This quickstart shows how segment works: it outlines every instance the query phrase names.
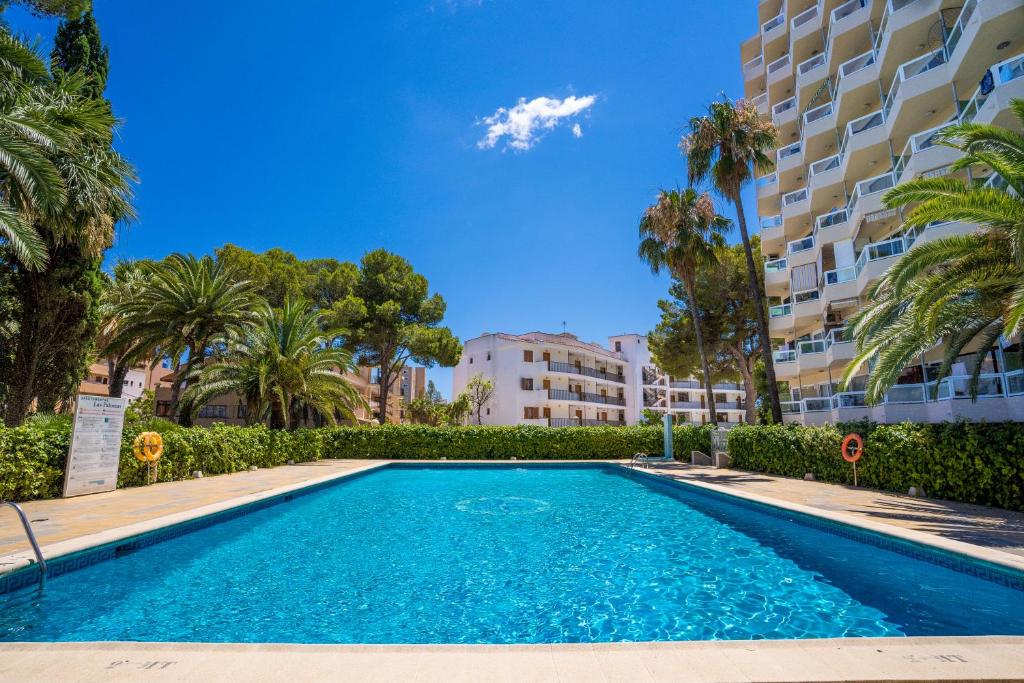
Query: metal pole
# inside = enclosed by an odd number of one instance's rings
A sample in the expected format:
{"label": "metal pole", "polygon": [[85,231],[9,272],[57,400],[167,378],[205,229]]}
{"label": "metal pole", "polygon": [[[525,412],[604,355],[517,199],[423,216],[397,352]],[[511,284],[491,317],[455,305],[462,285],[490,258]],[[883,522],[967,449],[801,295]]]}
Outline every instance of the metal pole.
{"label": "metal pole", "polygon": [[669,460],[674,459],[673,440],[673,420],[669,411],[663,417],[663,455],[664,459]]}
{"label": "metal pole", "polygon": [[0,505],[7,504],[17,512],[33,550],[40,569],[40,588],[44,588],[47,570],[46,563],[27,516],[21,507],[16,503],[12,501],[0,501]]}

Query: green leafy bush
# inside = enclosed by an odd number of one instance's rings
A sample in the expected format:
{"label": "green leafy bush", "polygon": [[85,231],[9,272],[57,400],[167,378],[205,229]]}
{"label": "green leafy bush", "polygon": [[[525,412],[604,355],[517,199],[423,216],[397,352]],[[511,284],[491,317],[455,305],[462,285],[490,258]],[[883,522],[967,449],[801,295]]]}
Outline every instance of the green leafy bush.
{"label": "green leafy bush", "polygon": [[[393,425],[277,431],[262,426],[246,427],[224,426],[183,428],[164,419],[129,420],[123,434],[118,481],[120,487],[143,485],[146,481],[148,465],[135,459],[131,444],[140,432],[155,431],[162,435],[165,448],[158,469],[159,482],[188,479],[196,469],[210,475],[241,471],[253,466],[270,467],[286,464],[288,460],[307,462],[324,458],[355,459],[511,459],[627,459],[637,452],[661,454],[662,434],[660,426],[555,428],[528,426],[431,427],[420,425]],[[0,428],[0,497],[19,500],[60,496],[70,433],[69,420],[42,420],[11,429]],[[676,458],[689,461],[690,450],[710,451],[710,428],[679,426],[674,428]]]}
{"label": "green leafy bush", "polygon": [[734,467],[742,469],[796,477],[812,472],[818,480],[852,485],[852,466],[841,458],[840,445],[845,434],[856,432],[865,438],[864,454],[857,464],[858,485],[866,487],[905,493],[912,486],[922,488],[928,496],[964,502],[991,505],[1013,510],[1024,510],[1024,425],[1017,423],[978,423],[964,422],[923,424],[907,423],[887,425],[863,423],[809,427],[794,425],[737,426],[729,434],[729,448]]}

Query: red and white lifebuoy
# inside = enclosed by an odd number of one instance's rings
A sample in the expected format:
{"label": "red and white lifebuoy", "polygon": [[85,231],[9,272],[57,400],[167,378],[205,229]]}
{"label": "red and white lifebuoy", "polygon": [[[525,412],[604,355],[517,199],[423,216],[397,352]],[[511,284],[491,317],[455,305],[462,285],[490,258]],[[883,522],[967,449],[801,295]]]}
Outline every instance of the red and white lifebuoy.
{"label": "red and white lifebuoy", "polygon": [[[864,448],[863,438],[859,434],[851,433],[846,436],[842,442],[841,449],[841,453],[844,460],[848,462],[855,463],[861,458]],[[851,444],[853,447],[851,450]]]}

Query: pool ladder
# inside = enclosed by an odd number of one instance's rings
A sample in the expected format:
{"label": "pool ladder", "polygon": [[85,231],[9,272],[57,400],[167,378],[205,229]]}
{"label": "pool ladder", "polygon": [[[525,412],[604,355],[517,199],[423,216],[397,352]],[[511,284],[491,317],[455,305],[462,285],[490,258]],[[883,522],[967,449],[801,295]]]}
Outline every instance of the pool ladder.
{"label": "pool ladder", "polygon": [[39,585],[40,589],[44,588],[47,571],[46,563],[29,520],[23,509],[16,503],[12,501],[0,501],[0,505],[7,505],[13,508],[17,513],[33,550],[40,570]]}

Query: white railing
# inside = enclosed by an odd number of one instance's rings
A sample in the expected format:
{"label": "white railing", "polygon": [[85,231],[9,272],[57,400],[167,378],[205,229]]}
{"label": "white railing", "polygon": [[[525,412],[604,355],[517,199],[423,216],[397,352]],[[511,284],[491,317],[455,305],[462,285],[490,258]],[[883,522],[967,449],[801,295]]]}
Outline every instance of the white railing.
{"label": "white railing", "polygon": [[947,35],[944,46],[946,57],[952,55],[960,41],[966,28],[967,23],[973,14],[977,7],[977,0],[967,0],[962,7],[957,19]]}
{"label": "white railing", "polygon": [[804,412],[823,412],[830,411],[832,407],[832,401],[831,397],[818,397],[812,398],[803,399],[802,403]]}
{"label": "white railing", "polygon": [[817,217],[815,223],[815,232],[824,229],[839,225],[845,224],[849,217],[848,209],[844,208]]}
{"label": "white railing", "polygon": [[829,27],[826,39],[826,46],[831,46],[832,42],[832,35],[837,26],[840,22],[849,23],[843,21],[868,5],[867,0],[849,0],[833,10],[831,14]]}
{"label": "white railing", "polygon": [[809,177],[814,177],[814,176],[829,170],[836,168],[840,166],[840,154],[835,154],[835,155],[819,160],[811,164],[809,168]]}
{"label": "white railing", "polygon": [[903,83],[911,79],[934,69],[946,63],[945,51],[937,50],[913,59],[900,66],[897,70],[883,104],[883,114],[888,118]]}
{"label": "white railing", "polygon": [[1019,369],[1005,374],[1007,395],[1012,396],[1024,394],[1024,369]]}
{"label": "white railing", "polygon": [[784,304],[773,306],[769,308],[769,318],[778,318],[788,316],[792,314],[792,304],[787,303]]}
{"label": "white railing", "polygon": [[840,89],[840,85],[845,78],[874,64],[876,60],[876,54],[873,49],[860,55],[854,57],[841,64],[837,71],[836,83],[834,87],[834,92],[838,95]]}
{"label": "white railing", "polygon": [[866,407],[865,392],[861,391],[853,391],[851,392],[841,392],[834,394],[831,398],[833,410],[838,410],[846,408],[861,408]]}
{"label": "white railing", "polygon": [[799,253],[814,248],[814,240],[813,235],[796,240],[790,241],[787,246],[787,250],[789,254]]}
{"label": "white railing", "polygon": [[817,288],[794,293],[792,298],[794,304],[799,304],[814,301],[818,301],[820,298],[820,292]]}
{"label": "white railing", "polygon": [[890,171],[857,183],[849,201],[847,205],[848,212],[852,214],[860,198],[879,193],[891,188],[895,185],[895,174]]}
{"label": "white railing", "polygon": [[818,339],[814,340],[797,341],[797,347],[798,355],[807,355],[824,353],[826,349],[826,344],[824,339]]}
{"label": "white railing", "polygon": [[988,98],[999,86],[1024,76],[1024,53],[1011,58],[992,66],[989,71],[992,75],[992,89],[985,94],[979,85],[959,116],[959,122],[964,123],[972,122]]}
{"label": "white railing", "polygon": [[851,342],[853,341],[847,338],[847,328],[843,327],[841,328],[835,328],[829,331],[824,338],[827,348],[837,344],[853,343]]}
{"label": "white railing", "polygon": [[831,116],[833,112],[832,102],[828,102],[805,112],[803,116],[803,121],[805,126],[812,122]]}
{"label": "white railing", "polygon": [[756,179],[755,184],[758,188],[760,188],[775,184],[777,183],[777,174],[774,172],[770,174]]}
{"label": "white railing", "polygon": [[903,236],[899,236],[881,242],[865,245],[855,262],[855,266],[857,275],[861,273],[866,264],[870,262],[889,258],[900,255],[906,252],[909,247],[908,242],[913,243],[913,238],[908,239]]}
{"label": "white railing", "polygon": [[834,285],[854,280],[857,276],[857,271],[856,266],[849,266],[847,267],[825,271],[822,275],[822,282],[823,286],[827,286]]}
{"label": "white railing", "polygon": [[769,93],[765,92],[751,99],[751,103],[757,108],[760,108],[762,105],[767,106],[768,102],[768,94]]}
{"label": "white railing", "polygon": [[778,149],[777,154],[777,161],[780,162],[785,159],[799,154],[801,150],[801,144],[799,141]]}
{"label": "white railing", "polygon": [[791,28],[795,30],[798,27],[814,19],[818,16],[818,4],[816,4],[795,16],[791,21]]}
{"label": "white railing", "polygon": [[886,121],[882,111],[878,110],[851,121],[847,124],[839,153],[841,158],[844,158],[850,141],[854,136],[882,125]]}
{"label": "white railing", "polygon": [[763,65],[763,54],[760,54],[743,64],[742,68],[745,74],[746,73],[754,70]]}
{"label": "white railing", "polygon": [[797,359],[797,353],[795,349],[776,349],[773,354],[773,359],[775,363],[784,363],[795,362]]}
{"label": "white railing", "polygon": [[782,198],[782,206],[788,206],[807,199],[807,192],[806,187],[785,194]]}
{"label": "white railing", "polygon": [[773,118],[777,117],[789,110],[797,108],[797,98],[794,96],[773,106],[772,111]]}
{"label": "white railing", "polygon": [[919,152],[930,148],[938,144],[938,134],[950,126],[950,123],[944,123],[911,136],[908,140],[901,154],[894,163],[893,174],[895,184],[899,184],[906,167],[913,155]]}
{"label": "white railing", "polygon": [[797,67],[797,72],[799,76],[809,72],[817,67],[822,66],[826,63],[826,53],[822,52],[800,63]]}
{"label": "white railing", "polygon": [[784,257],[778,259],[770,260],[765,262],[764,266],[766,273],[777,272],[783,272],[787,270],[787,259]]}
{"label": "white railing", "polygon": [[777,227],[782,225],[783,221],[781,214],[778,214],[773,216],[762,218],[760,221],[760,227],[762,230]]}
{"label": "white railing", "polygon": [[784,24],[786,20],[784,11],[761,25],[762,33],[766,33],[779,26]]}
{"label": "white railing", "polygon": [[790,56],[788,53],[767,65],[767,72],[770,74],[778,71],[784,68],[790,64]]}

